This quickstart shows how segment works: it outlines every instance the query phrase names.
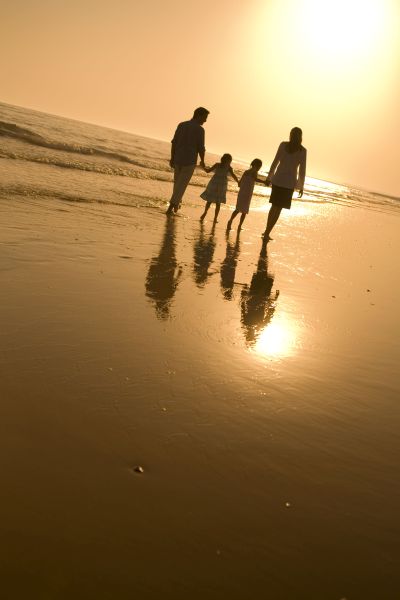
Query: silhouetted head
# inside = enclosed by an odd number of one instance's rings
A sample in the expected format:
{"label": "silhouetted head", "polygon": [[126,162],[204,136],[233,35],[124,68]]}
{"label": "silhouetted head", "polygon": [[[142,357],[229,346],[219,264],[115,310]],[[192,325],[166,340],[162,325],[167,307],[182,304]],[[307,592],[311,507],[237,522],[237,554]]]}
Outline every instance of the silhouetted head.
{"label": "silhouetted head", "polygon": [[206,122],[207,118],[208,118],[209,112],[206,108],[202,107],[197,107],[199,108],[196,108],[193,114],[193,119],[194,119],[200,123],[200,125],[201,125]]}
{"label": "silhouetted head", "polygon": [[257,171],[261,168],[262,164],[262,161],[260,159],[256,158],[251,162],[251,167]]}
{"label": "silhouetted head", "polygon": [[302,130],[298,127],[293,127],[290,132],[289,143],[289,147],[292,152],[299,150],[301,148],[302,140]]}
{"label": "silhouetted head", "polygon": [[230,165],[233,159],[231,155],[227,153],[222,156],[220,161],[221,165],[226,166]]}

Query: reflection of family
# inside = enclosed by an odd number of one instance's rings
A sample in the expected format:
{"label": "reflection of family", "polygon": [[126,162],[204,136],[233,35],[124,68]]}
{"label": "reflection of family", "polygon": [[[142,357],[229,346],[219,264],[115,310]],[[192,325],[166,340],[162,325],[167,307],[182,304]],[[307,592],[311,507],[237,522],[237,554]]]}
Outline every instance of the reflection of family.
{"label": "reflection of family", "polygon": [[[240,251],[240,237],[238,232],[235,240],[227,236],[226,254],[220,265],[220,287],[224,299],[229,301],[235,299],[234,289],[240,289],[240,304],[241,322],[247,345],[253,345],[261,331],[267,326],[273,316],[279,292],[272,293],[274,278],[268,269],[267,244],[263,241],[255,272],[252,276],[250,284],[236,283],[236,272]],[[161,320],[168,319],[171,315],[171,308],[172,302],[182,278],[182,268],[178,263],[176,255],[175,224],[175,219],[168,219],[165,224],[165,229],[160,248],[158,254],[151,259],[145,283],[146,295],[154,304],[157,316]],[[215,223],[207,235],[201,223],[199,235],[193,246],[194,258],[192,276],[197,286],[202,289],[211,275],[217,271],[210,272],[210,267],[213,261],[215,246]]]}
{"label": "reflection of family", "polygon": [[194,112],[192,119],[179,124],[172,141],[170,166],[174,169],[174,186],[167,213],[169,215],[179,210],[183,196],[193,174],[199,157],[201,167],[207,172],[214,172],[212,177],[201,197],[206,203],[205,209],[200,218],[204,219],[211,205],[215,203],[215,212],[214,221],[216,221],[220,209],[220,205],[226,203],[227,182],[230,175],[239,185],[236,207],[227,225],[227,231],[231,229],[233,219],[240,213],[239,231],[249,210],[255,183],[264,183],[272,188],[270,199],[271,206],[264,235],[266,242],[270,239],[270,234],[280,215],[282,208],[290,209],[292,197],[296,188],[299,192],[299,199],[303,193],[306,168],[306,150],[302,145],[302,131],[297,126],[291,130],[289,141],[280,144],[265,181],[258,179],[258,172],[262,165],[261,159],[254,159],[239,181],[231,167],[232,158],[231,154],[224,154],[219,162],[208,169],[205,165],[205,134],[203,126],[210,111],[200,106]]}

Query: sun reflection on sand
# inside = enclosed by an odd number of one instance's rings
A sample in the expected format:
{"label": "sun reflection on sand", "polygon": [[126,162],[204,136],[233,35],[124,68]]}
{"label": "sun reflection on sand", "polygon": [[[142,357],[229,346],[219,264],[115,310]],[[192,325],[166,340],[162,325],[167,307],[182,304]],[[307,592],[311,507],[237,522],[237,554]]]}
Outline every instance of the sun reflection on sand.
{"label": "sun reflection on sand", "polygon": [[298,339],[298,329],[294,321],[285,315],[278,316],[263,329],[258,336],[256,341],[252,349],[255,353],[261,357],[270,358],[285,357],[293,355],[296,351]]}

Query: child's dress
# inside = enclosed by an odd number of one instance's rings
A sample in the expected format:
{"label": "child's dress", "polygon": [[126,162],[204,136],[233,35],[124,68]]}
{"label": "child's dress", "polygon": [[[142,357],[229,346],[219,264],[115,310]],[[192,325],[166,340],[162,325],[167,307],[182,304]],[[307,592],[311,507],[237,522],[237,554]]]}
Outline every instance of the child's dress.
{"label": "child's dress", "polygon": [[236,210],[244,214],[248,214],[255,183],[255,178],[250,174],[245,172],[242,177],[240,183],[240,187],[237,198],[236,206]]}
{"label": "child's dress", "polygon": [[207,202],[221,204],[226,204],[227,180],[230,166],[226,166],[220,165],[216,167],[215,172],[209,182],[205,190],[200,196],[203,199]]}

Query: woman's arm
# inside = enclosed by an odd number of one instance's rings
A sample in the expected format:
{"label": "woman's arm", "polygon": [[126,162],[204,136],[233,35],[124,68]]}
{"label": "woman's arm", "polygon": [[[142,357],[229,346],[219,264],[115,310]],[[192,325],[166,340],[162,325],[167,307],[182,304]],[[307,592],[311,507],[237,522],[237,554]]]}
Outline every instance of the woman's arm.
{"label": "woman's arm", "polygon": [[282,142],[279,146],[277,152],[273,161],[270,167],[265,183],[267,186],[271,185],[271,179],[274,174],[279,163],[281,159],[281,154],[283,147],[284,142]]}
{"label": "woman's arm", "polygon": [[304,185],[306,172],[306,168],[307,152],[305,148],[300,160],[299,170],[299,174],[297,183],[297,187],[299,191],[299,193],[298,197],[301,198],[303,194]]}

